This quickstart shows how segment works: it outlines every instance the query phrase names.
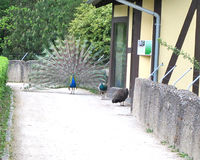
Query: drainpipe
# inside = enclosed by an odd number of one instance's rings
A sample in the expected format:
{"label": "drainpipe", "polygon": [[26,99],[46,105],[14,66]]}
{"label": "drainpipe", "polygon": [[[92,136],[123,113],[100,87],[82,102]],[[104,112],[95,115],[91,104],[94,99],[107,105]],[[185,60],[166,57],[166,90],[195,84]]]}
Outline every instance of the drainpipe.
{"label": "drainpipe", "polygon": [[[156,25],[155,23],[156,28],[155,41],[155,49],[154,64],[154,70],[156,70],[157,66],[158,68],[159,54],[159,48],[158,39],[160,36],[160,15],[157,13],[150,10],[146,9],[142,7],[129,2],[125,0],[115,0],[123,4],[133,8],[142,12],[144,12],[148,14],[153,15],[156,19]],[[158,80],[158,71],[156,71],[153,76],[153,81],[157,82]]]}

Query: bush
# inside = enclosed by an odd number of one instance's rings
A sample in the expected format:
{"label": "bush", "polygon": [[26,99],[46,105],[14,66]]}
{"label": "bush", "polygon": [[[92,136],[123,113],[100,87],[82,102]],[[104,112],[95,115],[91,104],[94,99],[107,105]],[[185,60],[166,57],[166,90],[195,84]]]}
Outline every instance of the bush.
{"label": "bush", "polygon": [[7,80],[7,75],[8,63],[8,59],[5,57],[0,56],[0,99],[1,99],[4,92],[5,92],[5,88]]}
{"label": "bush", "polygon": [[3,154],[4,150],[4,149],[6,145],[6,133],[8,125],[7,124],[9,118],[10,108],[10,96],[11,92],[10,88],[6,86],[7,78],[8,61],[9,60],[5,57],[0,56],[0,160]]}

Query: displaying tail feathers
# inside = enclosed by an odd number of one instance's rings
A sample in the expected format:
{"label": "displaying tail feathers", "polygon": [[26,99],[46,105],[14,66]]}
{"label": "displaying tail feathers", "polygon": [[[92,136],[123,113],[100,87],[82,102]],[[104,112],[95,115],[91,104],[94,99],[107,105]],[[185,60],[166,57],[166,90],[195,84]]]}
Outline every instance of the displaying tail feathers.
{"label": "displaying tail feathers", "polygon": [[[104,58],[100,52],[93,53],[94,49],[90,45],[88,48],[86,44],[81,45],[80,41],[76,41],[73,37],[68,37],[65,41],[57,40],[54,45],[52,43],[50,49],[45,49],[44,51],[45,57],[38,57],[38,63],[32,67],[32,71],[29,77],[30,77],[32,86],[37,87],[49,88],[54,87],[62,87],[66,86],[66,81],[69,82],[70,77],[72,78],[72,82],[67,85],[70,89],[76,90],[74,89],[77,87],[96,88],[100,82],[105,82],[104,70],[108,65],[108,58]],[[74,75],[74,81],[72,77],[70,76]]]}

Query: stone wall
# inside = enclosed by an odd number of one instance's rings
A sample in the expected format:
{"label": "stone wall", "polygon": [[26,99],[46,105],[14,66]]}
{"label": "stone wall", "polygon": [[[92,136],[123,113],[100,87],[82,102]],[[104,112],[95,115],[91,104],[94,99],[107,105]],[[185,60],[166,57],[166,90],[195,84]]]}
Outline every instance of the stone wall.
{"label": "stone wall", "polygon": [[8,82],[28,82],[28,74],[29,74],[31,70],[31,65],[38,62],[37,61],[33,60],[25,62],[26,61],[15,60],[11,60],[9,61],[8,72]]}
{"label": "stone wall", "polygon": [[153,129],[153,133],[162,141],[167,141],[171,145],[175,145],[177,149],[181,152],[187,153],[196,160],[200,160],[200,97],[189,91],[185,90],[177,90],[175,87],[167,85],[156,83],[149,80],[143,79],[136,79],[134,94],[133,109],[133,113],[142,123],[147,128]]}

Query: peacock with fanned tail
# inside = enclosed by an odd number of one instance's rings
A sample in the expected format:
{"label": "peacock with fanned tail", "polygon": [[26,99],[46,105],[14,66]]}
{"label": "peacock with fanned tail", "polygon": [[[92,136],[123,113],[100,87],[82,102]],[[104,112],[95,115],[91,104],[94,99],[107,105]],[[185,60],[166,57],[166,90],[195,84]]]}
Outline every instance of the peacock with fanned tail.
{"label": "peacock with fanned tail", "polygon": [[45,49],[44,52],[45,56],[41,57],[42,56],[38,57],[38,64],[36,64],[32,67],[32,71],[29,76],[31,85],[32,86],[43,88],[61,87],[66,86],[72,91],[70,92],[74,94],[76,87],[97,88],[98,84],[106,82],[105,74],[105,70],[108,66],[108,59],[103,56],[101,52],[95,52],[94,54],[94,49],[91,44],[88,48],[86,43],[81,44],[80,41],[76,40],[72,37],[68,37],[65,41],[57,40],[55,44],[51,44],[50,49]]}
{"label": "peacock with fanned tail", "polygon": [[74,94],[75,93],[76,85],[76,81],[74,75],[72,76],[70,76],[70,84],[69,82],[70,85],[68,87],[69,90],[71,90],[71,94]]}

